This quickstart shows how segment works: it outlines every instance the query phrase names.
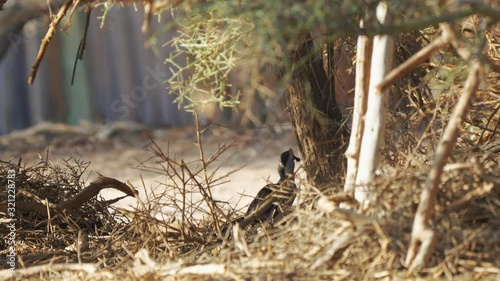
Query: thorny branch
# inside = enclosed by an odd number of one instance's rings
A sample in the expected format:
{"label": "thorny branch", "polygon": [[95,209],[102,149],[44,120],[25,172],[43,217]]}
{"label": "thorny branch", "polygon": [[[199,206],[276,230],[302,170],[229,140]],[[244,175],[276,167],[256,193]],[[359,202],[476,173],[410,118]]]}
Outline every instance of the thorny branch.
{"label": "thorny branch", "polygon": [[[20,201],[16,202],[16,207],[20,210],[31,212],[35,212],[45,216],[49,216],[49,210],[52,209],[59,211],[71,211],[79,208],[90,199],[98,194],[102,189],[113,188],[123,192],[128,196],[134,197],[137,192],[125,184],[115,179],[107,177],[100,176],[75,196],[65,201],[56,204],[54,203],[48,203],[48,205],[40,202],[45,201],[40,198],[34,202]],[[31,195],[31,197],[36,197],[35,195]]]}
{"label": "thorny branch", "polygon": [[31,86],[33,83],[35,78],[40,64],[46,51],[46,49],[55,33],[58,26],[60,22],[66,13],[73,3],[73,0],[69,0],[61,7],[58,13],[51,23],[47,32],[40,46],[39,50],[28,79],[28,82]]}
{"label": "thorny branch", "polygon": [[463,47],[456,35],[454,30],[450,24],[443,24],[441,27],[443,31],[443,38],[447,38],[449,42],[455,47],[464,60],[471,59],[469,66],[469,73],[464,86],[463,92],[455,109],[446,127],[442,137],[437,147],[432,166],[426,180],[425,185],[420,198],[420,202],[416,213],[412,230],[412,236],[405,262],[410,271],[426,265],[433,251],[437,238],[433,229],[431,229],[430,222],[433,212],[436,198],[444,166],[456,143],[460,127],[470,105],[470,101],[472,97],[476,92],[480,81],[479,77],[482,67],[477,57],[471,57],[470,52]]}
{"label": "thorny branch", "polygon": [[220,227],[217,215],[215,211],[217,208],[220,214],[224,214],[217,206],[214,201],[212,196],[210,182],[208,178],[208,175],[203,149],[201,138],[201,131],[199,126],[199,122],[198,113],[194,110],[195,121],[197,140],[197,145],[200,157],[200,161],[206,186],[203,188],[195,179],[191,174],[191,176],[196,182],[199,187],[201,192],[203,192],[204,197],[210,209],[213,221],[215,223],[216,231],[220,234]]}

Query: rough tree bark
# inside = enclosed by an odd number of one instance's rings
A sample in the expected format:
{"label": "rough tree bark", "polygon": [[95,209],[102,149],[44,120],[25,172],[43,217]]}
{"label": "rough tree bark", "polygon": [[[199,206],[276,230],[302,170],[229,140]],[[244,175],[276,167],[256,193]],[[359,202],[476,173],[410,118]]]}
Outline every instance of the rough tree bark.
{"label": "rough tree bark", "polygon": [[339,168],[342,163],[341,155],[343,151],[340,124],[342,116],[334,96],[331,92],[331,82],[328,78],[323,67],[323,61],[321,57],[320,48],[315,47],[310,35],[307,35],[303,41],[298,45],[292,56],[294,64],[293,80],[286,94],[285,99],[300,151],[304,160],[304,168],[310,181],[319,187],[329,183],[338,176]]}

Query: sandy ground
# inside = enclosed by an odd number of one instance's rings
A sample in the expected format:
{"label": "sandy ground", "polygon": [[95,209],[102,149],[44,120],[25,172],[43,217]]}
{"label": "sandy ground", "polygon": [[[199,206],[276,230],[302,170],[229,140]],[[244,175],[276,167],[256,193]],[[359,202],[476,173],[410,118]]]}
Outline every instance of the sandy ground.
{"label": "sandy ground", "polygon": [[[196,144],[196,132],[194,127],[167,129],[145,129],[141,125],[124,123],[114,129],[72,127],[64,125],[49,124],[0,137],[0,159],[4,161],[11,160],[16,163],[20,157],[23,163],[30,165],[40,161],[39,155],[45,156],[49,146],[49,161],[61,164],[63,159],[73,158],[91,162],[85,174],[87,184],[100,174],[118,179],[123,182],[129,182],[138,189],[141,199],[147,201],[146,194],[153,190],[159,192],[165,188],[163,184],[167,179],[163,174],[150,172],[138,168],[145,160],[149,167],[160,167],[152,161],[147,161],[153,155],[145,149],[150,140],[149,136],[165,151],[170,150],[170,157],[178,160],[182,159],[187,163],[199,159],[199,151]],[[202,134],[204,155],[208,158],[215,152],[218,146],[230,143],[235,143],[209,167],[210,172],[219,167],[216,176],[223,176],[241,167],[241,169],[229,175],[227,182],[212,189],[215,199],[230,202],[233,207],[245,208],[256,194],[269,180],[274,182],[278,180],[277,168],[280,153],[290,148],[298,150],[290,125],[282,125],[272,132],[268,129],[256,129],[248,130],[243,134],[239,134],[229,129],[218,127],[211,127]],[[128,208],[136,205],[136,199],[128,197],[116,203],[116,206]],[[109,189],[101,192],[103,198],[110,199],[123,195],[119,192]]]}

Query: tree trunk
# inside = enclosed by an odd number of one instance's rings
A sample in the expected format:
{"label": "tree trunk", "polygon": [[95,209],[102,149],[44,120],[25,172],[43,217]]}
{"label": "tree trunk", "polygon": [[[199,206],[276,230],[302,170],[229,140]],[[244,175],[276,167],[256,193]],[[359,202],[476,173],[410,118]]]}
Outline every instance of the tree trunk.
{"label": "tree trunk", "polygon": [[294,71],[292,83],[287,91],[285,99],[300,151],[304,159],[304,168],[310,181],[320,188],[334,179],[343,171],[343,141],[340,126],[342,115],[331,89],[330,80],[324,71],[320,48],[315,48],[311,38],[308,34],[304,41],[300,43],[292,55]]}
{"label": "tree trunk", "polygon": [[[385,141],[385,133],[389,99],[389,91],[380,92],[377,87],[391,69],[394,55],[394,39],[388,35],[377,35],[373,40],[373,47],[371,63],[369,88],[368,95],[368,105],[364,117],[364,127],[358,161],[358,169],[355,184],[355,199],[362,204],[363,209],[367,207],[370,201],[375,188],[371,183],[375,175],[375,171],[378,167],[383,148]],[[377,18],[382,25],[387,21],[388,13],[388,6],[386,2],[380,2],[377,7]]]}
{"label": "tree trunk", "polygon": [[[357,176],[362,137],[364,129],[364,121],[363,117],[366,112],[368,96],[370,77],[371,59],[373,44],[373,38],[361,35],[357,39],[356,62],[356,77],[355,92],[352,125],[348,148],[345,154],[347,161],[346,179],[344,185],[344,191],[354,196],[355,186],[355,181]],[[363,28],[363,23],[361,20],[360,27]]]}

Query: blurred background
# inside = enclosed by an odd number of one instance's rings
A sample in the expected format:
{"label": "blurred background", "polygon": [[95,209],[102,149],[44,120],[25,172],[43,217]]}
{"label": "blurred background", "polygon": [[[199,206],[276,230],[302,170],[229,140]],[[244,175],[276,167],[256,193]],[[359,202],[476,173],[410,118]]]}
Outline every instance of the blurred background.
{"label": "blurred background", "polygon": [[[143,7],[115,6],[106,10],[106,17],[103,24],[104,7],[92,9],[83,61],[78,61],[73,86],[71,80],[78,49],[86,25],[86,14],[79,10],[72,15],[71,26],[63,31],[70,13],[62,20],[46,51],[33,84],[28,85],[28,77],[50,23],[46,0],[8,0],[0,13],[0,158],[15,161],[21,158],[28,163],[38,163],[40,155],[58,163],[70,160],[72,166],[82,158],[90,164],[83,176],[90,181],[99,173],[125,181],[140,189],[142,199],[148,195],[141,190],[154,186],[164,190],[165,177],[161,170],[151,171],[140,167],[152,157],[147,148],[152,138],[168,154],[185,159],[187,163],[197,163],[200,154],[194,144],[196,139],[193,114],[183,109],[175,100],[178,95],[170,95],[166,82],[172,74],[164,60],[171,55],[172,48],[168,43],[176,32],[165,30],[172,16],[169,12],[162,13],[161,23],[155,16],[150,22],[150,34],[140,31],[144,21]],[[280,125],[279,143],[265,128],[254,135],[244,135],[246,128],[265,123],[269,108],[279,103],[273,98],[266,103],[251,92],[240,105],[247,104],[261,113],[253,122],[242,123],[244,108],[234,111],[230,108],[219,109],[217,104],[197,107],[201,114],[200,118],[204,127],[214,122],[225,127],[213,126],[203,134],[205,154],[210,155],[218,149],[221,143],[233,143],[226,159],[238,152],[238,156],[213,165],[225,165],[219,171],[220,175],[229,174],[231,183],[214,189],[214,194],[218,199],[245,206],[253,197],[240,195],[246,191],[252,195],[270,180],[276,181],[277,157],[291,147],[297,149],[290,125]],[[249,76],[245,67],[241,67],[230,76],[231,83],[226,90],[235,95],[243,88]],[[107,199],[121,195],[112,189],[100,193]],[[134,197],[116,203],[125,208],[135,203]],[[284,119],[283,110],[274,110],[271,120]],[[271,88],[275,81],[269,79],[262,83]],[[79,127],[65,126],[56,123],[84,126]],[[59,8],[53,7],[52,12],[56,14]],[[233,171],[246,166],[245,171]],[[99,126],[86,126],[91,122]],[[267,98],[275,92],[269,91]],[[110,123],[109,127],[99,125]],[[225,130],[227,126],[235,130]]]}
{"label": "blurred background", "polygon": [[[85,14],[80,12],[74,14],[70,28],[63,32],[59,28],[49,44],[33,85],[27,83],[29,74],[39,49],[41,41],[48,29],[49,19],[47,15],[35,18],[22,27],[22,23],[40,11],[47,11],[46,2],[40,3],[25,1],[20,2],[8,1],[0,15],[0,134],[5,134],[15,130],[27,128],[43,121],[59,122],[76,125],[85,120],[101,123],[113,121],[134,121],[153,126],[180,126],[192,123],[192,114],[178,109],[177,104],[172,103],[176,96],[168,95],[164,81],[171,75],[163,61],[170,51],[168,46],[162,47],[169,39],[170,33],[164,30],[156,39],[153,48],[144,48],[146,41],[149,37],[141,32],[144,13],[135,11],[134,7],[112,7],[106,17],[105,24],[100,28],[102,12],[98,8],[92,11],[87,37],[87,43],[83,60],[78,62],[73,86],[71,78],[79,44],[85,27]],[[154,18],[151,22],[151,32],[158,31],[158,21]],[[163,22],[168,21],[169,13],[163,13]],[[64,19],[60,26],[66,26]]]}
{"label": "blurred background", "polygon": [[[182,109],[183,103],[175,103],[176,95],[170,95],[166,82],[177,69],[170,69],[164,60],[172,55],[173,48],[168,42],[177,34],[175,30],[166,30],[173,17],[170,12],[161,12],[161,22],[153,15],[148,33],[140,31],[144,21],[143,6],[134,7],[116,5],[110,8],[103,6],[94,8],[91,14],[83,60],[78,62],[73,85],[71,81],[78,48],[85,29],[86,13],[78,9],[72,16],[71,26],[65,29],[69,16],[64,17],[50,43],[42,60],[33,85],[29,85],[27,81],[41,44],[50,23],[47,2],[40,0],[9,1],[3,6],[4,10],[0,12],[0,135],[32,126],[44,121],[79,125],[83,121],[101,124],[119,121],[128,121],[140,123],[150,127],[173,127],[184,126],[193,122],[193,114]],[[205,126],[214,123],[232,128],[241,133],[247,128],[264,126],[275,132],[275,125],[287,120],[282,102],[286,86],[273,71],[255,66],[256,62],[251,60],[242,60],[236,62],[228,78],[225,91],[229,97],[240,97],[237,106],[233,104],[226,107],[219,107],[222,101],[207,103],[203,101],[212,99],[208,85],[194,85],[201,90],[193,95]],[[348,51],[352,46],[344,45],[335,54],[337,72],[335,78],[335,96],[342,110],[350,106],[350,98],[346,95],[354,86],[354,77],[351,71],[352,64]],[[52,14],[58,12],[57,0],[53,0]],[[192,76],[187,70],[180,75]],[[176,57],[181,60],[187,57]]]}

